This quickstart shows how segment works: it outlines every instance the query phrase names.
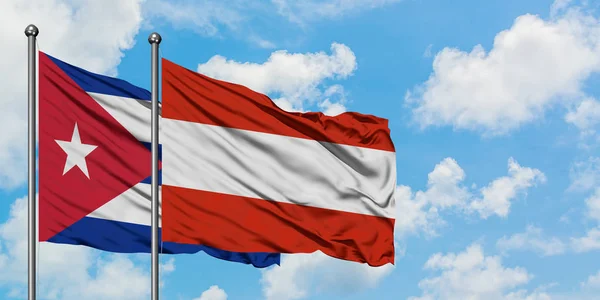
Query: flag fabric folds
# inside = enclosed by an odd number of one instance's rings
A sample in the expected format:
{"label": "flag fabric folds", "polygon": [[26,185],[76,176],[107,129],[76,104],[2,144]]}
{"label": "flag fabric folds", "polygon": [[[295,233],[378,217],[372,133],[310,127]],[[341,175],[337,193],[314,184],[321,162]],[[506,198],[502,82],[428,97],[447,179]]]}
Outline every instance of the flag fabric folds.
{"label": "flag fabric folds", "polygon": [[[150,178],[151,172],[150,129],[150,92],[122,80],[92,73],[59,60],[39,51],[39,240],[47,242],[87,246],[106,251],[125,253],[149,253],[151,242],[151,221]],[[266,267],[280,262],[280,255],[276,253],[245,253],[225,251],[213,247],[167,242],[162,242],[160,251],[165,254],[194,253],[201,251],[220,259]]]}
{"label": "flag fabric folds", "polygon": [[344,113],[337,116],[326,116],[321,113],[292,113],[281,110],[266,96],[239,85],[214,79],[184,68],[162,58],[162,121],[161,126],[163,187],[163,239],[167,241],[190,244],[200,244],[230,251],[247,252],[309,253],[319,250],[332,257],[379,266],[394,262],[394,243],[393,232],[395,219],[394,194],[396,183],[395,149],[391,139],[387,120],[373,116],[356,113]]}

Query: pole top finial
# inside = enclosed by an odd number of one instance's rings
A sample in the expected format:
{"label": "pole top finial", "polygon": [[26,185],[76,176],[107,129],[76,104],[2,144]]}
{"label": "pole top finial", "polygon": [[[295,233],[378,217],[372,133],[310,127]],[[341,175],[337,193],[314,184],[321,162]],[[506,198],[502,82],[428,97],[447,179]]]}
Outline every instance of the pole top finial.
{"label": "pole top finial", "polygon": [[36,37],[39,33],[39,31],[37,27],[35,25],[31,24],[27,26],[24,32],[27,37],[32,36]]}
{"label": "pole top finial", "polygon": [[161,44],[159,43],[163,40],[162,39],[159,33],[154,32],[150,34],[148,40],[150,44]]}

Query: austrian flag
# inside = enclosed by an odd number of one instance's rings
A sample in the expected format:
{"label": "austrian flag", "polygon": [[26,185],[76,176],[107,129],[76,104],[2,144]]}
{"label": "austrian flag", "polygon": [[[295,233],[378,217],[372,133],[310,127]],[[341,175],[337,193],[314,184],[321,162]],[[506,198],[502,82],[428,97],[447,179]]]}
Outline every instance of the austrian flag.
{"label": "austrian flag", "polygon": [[394,240],[396,167],[394,146],[391,140],[387,120],[357,113],[344,113],[337,116],[326,116],[320,113],[292,113],[281,110],[266,96],[242,86],[214,79],[188,70],[163,58],[162,63],[162,114],[160,138],[162,145],[162,231],[164,240],[177,243],[204,245],[228,251],[243,252],[311,253],[319,250],[332,257],[379,266],[394,262]]}

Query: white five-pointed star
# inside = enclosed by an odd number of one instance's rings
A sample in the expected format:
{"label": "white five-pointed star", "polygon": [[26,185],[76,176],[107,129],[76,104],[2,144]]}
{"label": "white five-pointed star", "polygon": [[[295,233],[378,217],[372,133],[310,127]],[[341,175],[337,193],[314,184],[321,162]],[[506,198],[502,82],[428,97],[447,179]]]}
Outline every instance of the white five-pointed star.
{"label": "white five-pointed star", "polygon": [[85,157],[98,147],[96,145],[82,144],[77,124],[76,122],[75,125],[72,137],[70,141],[55,140],[67,155],[67,157],[63,172],[63,175],[75,166],[76,166],[85,174],[88,179],[90,178]]}

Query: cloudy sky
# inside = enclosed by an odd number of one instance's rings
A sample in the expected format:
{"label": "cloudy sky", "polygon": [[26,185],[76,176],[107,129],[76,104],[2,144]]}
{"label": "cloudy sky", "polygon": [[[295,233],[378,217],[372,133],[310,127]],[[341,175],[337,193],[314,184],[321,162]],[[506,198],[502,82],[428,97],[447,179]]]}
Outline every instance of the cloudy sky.
{"label": "cloudy sky", "polygon": [[[349,110],[388,118],[397,153],[396,227],[397,265],[374,268],[330,258],[320,254],[283,256],[281,266],[258,270],[246,265],[216,260],[204,254],[161,257],[161,299],[265,299],[270,300],[321,299],[596,299],[600,293],[600,6],[597,1],[543,0],[530,1],[514,0],[280,0],[260,1],[238,0],[103,0],[4,0],[0,2],[0,91],[0,241],[0,298],[23,298],[26,294],[26,39],[22,30],[31,22],[40,28],[38,43],[42,51],[91,71],[119,77],[149,89],[150,49],[146,38],[153,30],[162,34],[161,56],[207,75],[242,84],[269,95],[283,109],[297,111],[321,111],[333,115]],[[116,255],[76,246],[41,244],[39,262],[39,289],[43,299],[146,299],[150,296],[149,255]]]}

